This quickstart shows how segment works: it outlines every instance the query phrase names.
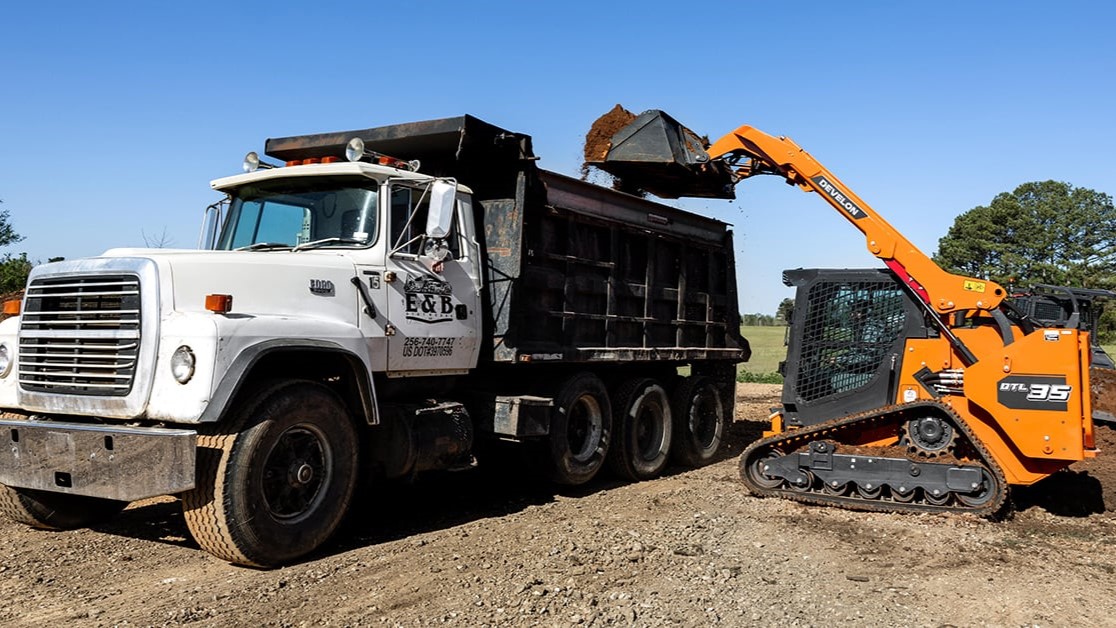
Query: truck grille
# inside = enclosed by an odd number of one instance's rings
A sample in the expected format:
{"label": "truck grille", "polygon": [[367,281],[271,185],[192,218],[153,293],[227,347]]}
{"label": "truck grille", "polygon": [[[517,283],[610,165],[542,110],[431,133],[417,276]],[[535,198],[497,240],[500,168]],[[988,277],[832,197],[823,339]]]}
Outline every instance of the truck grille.
{"label": "truck grille", "polygon": [[43,278],[32,281],[27,290],[20,328],[19,352],[20,386],[29,391],[104,396],[126,396],[131,389],[135,375],[141,337],[140,296],[140,279],[135,274]]}

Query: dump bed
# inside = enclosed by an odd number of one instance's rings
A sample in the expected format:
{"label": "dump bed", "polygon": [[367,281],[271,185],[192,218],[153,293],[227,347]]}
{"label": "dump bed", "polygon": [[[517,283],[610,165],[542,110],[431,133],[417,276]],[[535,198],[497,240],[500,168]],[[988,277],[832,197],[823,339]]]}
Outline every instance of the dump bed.
{"label": "dump bed", "polygon": [[485,342],[481,361],[505,362],[698,361],[717,360],[735,362],[746,360],[750,350],[740,335],[731,229],[722,222],[538,168],[529,135],[510,132],[469,116],[334,133],[267,140],[266,154],[285,160],[340,154],[351,137],[363,138],[366,149],[421,163],[421,173],[453,177],[474,190],[477,226],[485,256]]}

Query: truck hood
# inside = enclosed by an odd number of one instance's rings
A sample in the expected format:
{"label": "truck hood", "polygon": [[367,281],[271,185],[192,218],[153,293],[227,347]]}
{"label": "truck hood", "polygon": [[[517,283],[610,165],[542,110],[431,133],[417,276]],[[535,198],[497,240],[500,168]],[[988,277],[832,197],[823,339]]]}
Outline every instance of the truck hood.
{"label": "truck hood", "polygon": [[232,296],[231,315],[267,315],[285,317],[328,319],[356,324],[360,298],[352,282],[356,270],[351,260],[335,251],[209,251],[153,249],[112,249],[101,256],[151,259],[159,268],[164,315],[169,310],[180,312],[204,312],[206,295],[225,294]]}

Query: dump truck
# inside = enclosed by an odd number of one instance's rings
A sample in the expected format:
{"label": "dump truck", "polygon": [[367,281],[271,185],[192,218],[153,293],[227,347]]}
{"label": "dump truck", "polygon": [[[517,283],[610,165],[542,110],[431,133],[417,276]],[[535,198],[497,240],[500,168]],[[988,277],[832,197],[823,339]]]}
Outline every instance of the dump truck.
{"label": "dump truck", "polygon": [[1092,397],[1116,399],[1116,385],[1103,394],[1091,390],[1090,367],[1093,357],[1089,330],[1076,325],[1048,325],[1011,307],[1005,288],[984,278],[957,275],[939,267],[828,169],[792,140],[745,125],[708,144],[665,113],[652,109],[637,116],[615,108],[593,125],[615,131],[588,153],[592,164],[624,180],[624,186],[672,198],[685,196],[732,198],[734,185],[758,175],[772,175],[823,199],[865,237],[866,247],[886,267],[878,269],[797,269],[784,273],[785,284],[797,288],[781,402],[764,437],[747,447],[740,459],[741,480],[753,494],[853,509],[910,512],[964,512],[995,517],[1009,507],[1008,486],[1033,484],[1079,460],[1096,456],[1093,411],[1112,413]]}
{"label": "dump truck", "polygon": [[736,364],[750,355],[740,329],[731,228],[725,223],[539,168],[530,136],[465,116],[351,131],[268,139],[263,157],[251,152],[242,173],[211,182],[225,198],[206,209],[199,250],[112,249],[98,257],[45,264],[32,270],[23,300],[8,306],[20,314],[0,324],[0,440],[0,510],[17,521],[44,528],[72,528],[103,520],[134,501],[161,495],[179,496],[190,532],[203,550],[232,563],[269,568],[312,553],[333,534],[352,504],[369,498],[357,489],[370,478],[413,478],[418,472],[467,470],[483,463],[482,445],[493,440],[513,442],[544,477],[561,485],[583,485],[605,468],[633,481],[656,477],[671,460],[694,467],[715,459],[732,406]]}

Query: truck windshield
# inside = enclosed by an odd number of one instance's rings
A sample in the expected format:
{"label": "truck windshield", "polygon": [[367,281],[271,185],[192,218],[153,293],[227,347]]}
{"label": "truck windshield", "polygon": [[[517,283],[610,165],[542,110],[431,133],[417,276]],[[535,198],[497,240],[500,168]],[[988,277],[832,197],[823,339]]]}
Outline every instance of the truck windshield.
{"label": "truck windshield", "polygon": [[217,250],[284,248],[314,243],[323,246],[368,246],[377,238],[377,212],[378,184],[367,179],[340,182],[336,179],[303,178],[266,181],[241,187],[233,193],[228,215],[218,245]]}

